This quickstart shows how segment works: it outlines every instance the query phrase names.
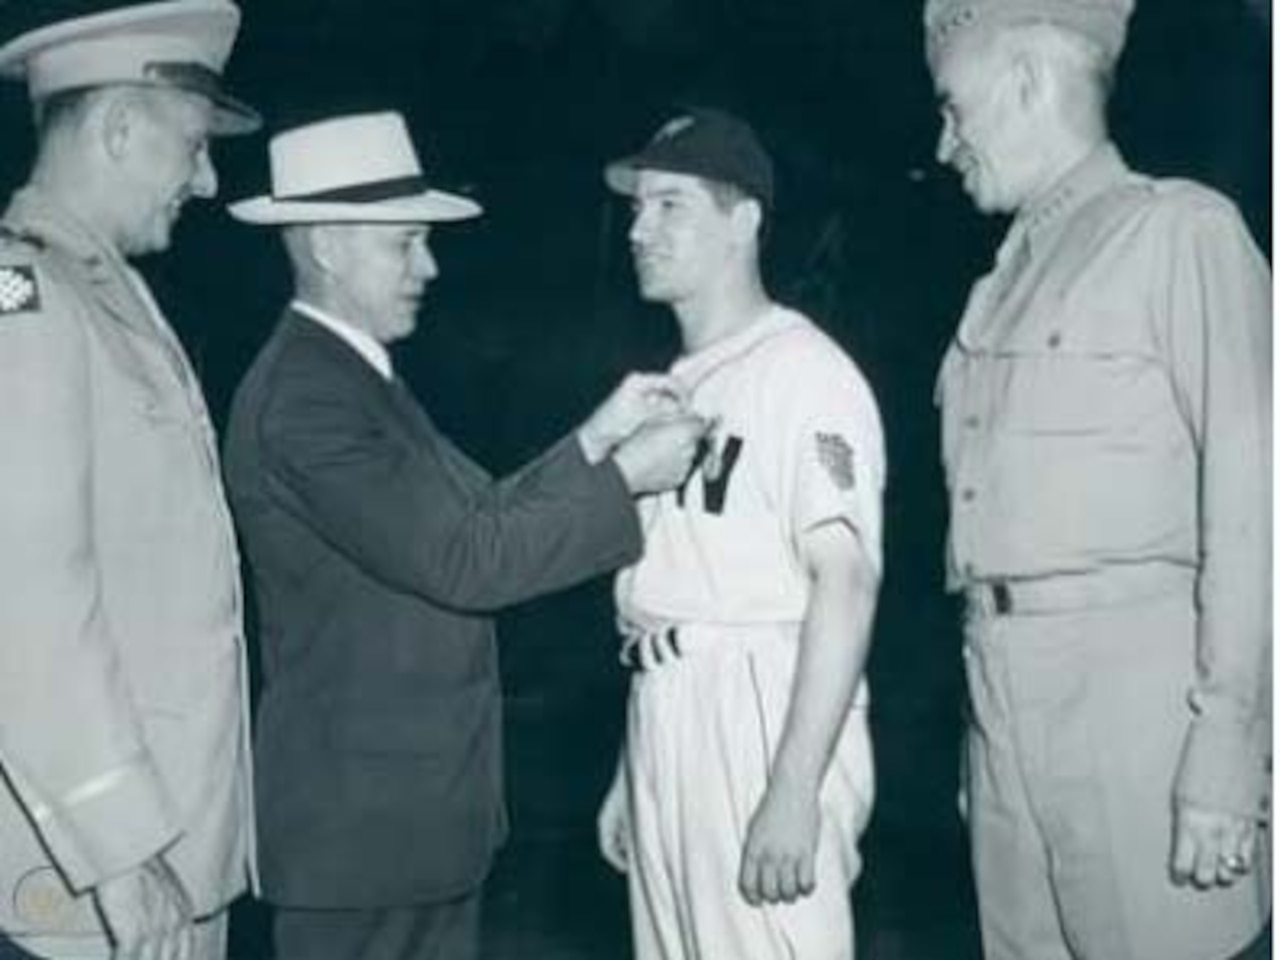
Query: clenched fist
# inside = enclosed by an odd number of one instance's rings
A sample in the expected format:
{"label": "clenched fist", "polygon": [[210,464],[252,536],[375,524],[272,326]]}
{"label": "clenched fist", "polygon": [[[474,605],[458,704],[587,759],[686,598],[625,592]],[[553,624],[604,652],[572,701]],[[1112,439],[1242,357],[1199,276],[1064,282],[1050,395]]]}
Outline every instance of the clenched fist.
{"label": "clenched fist", "polygon": [[686,412],[687,396],[684,386],[676,379],[666,374],[644,373],[633,373],[628,375],[579,429],[578,438],[587,460],[592,463],[602,462],[628,437],[643,425],[653,420],[671,417]]}
{"label": "clenched fist", "polygon": [[613,457],[630,491],[635,495],[658,493],[680,486],[686,479],[698,455],[702,439],[711,428],[714,422],[690,413],[683,413],[661,419],[654,419],[639,428],[614,450]]}

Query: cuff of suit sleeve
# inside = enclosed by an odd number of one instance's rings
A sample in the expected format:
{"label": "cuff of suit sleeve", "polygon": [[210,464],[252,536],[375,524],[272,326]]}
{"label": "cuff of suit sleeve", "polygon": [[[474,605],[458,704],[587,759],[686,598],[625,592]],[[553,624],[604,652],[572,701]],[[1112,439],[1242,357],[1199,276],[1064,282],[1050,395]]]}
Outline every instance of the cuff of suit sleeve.
{"label": "cuff of suit sleeve", "polygon": [[599,463],[592,465],[574,434],[570,434],[553,445],[537,462],[537,471],[542,483],[552,482],[563,489],[584,490],[576,505],[584,514],[585,526],[593,530],[601,543],[607,544],[606,555],[596,558],[601,570],[606,570],[638,560],[643,550],[643,532],[635,499],[613,457],[609,456]]}
{"label": "cuff of suit sleeve", "polygon": [[38,830],[69,885],[79,894],[141,864],[172,843],[180,833],[172,806],[148,757],[141,755],[68,791],[54,806],[32,810]]}
{"label": "cuff of suit sleeve", "polygon": [[585,470],[590,472],[593,485],[600,491],[600,495],[591,497],[583,506],[595,512],[594,522],[610,532],[605,537],[613,544],[614,554],[606,563],[606,567],[620,566],[638,560],[643,550],[643,532],[634,498],[619,467],[612,456],[605,457],[601,462],[592,464],[575,435],[569,435],[549,451],[549,459],[565,465],[574,472]]}
{"label": "cuff of suit sleeve", "polygon": [[1245,817],[1264,817],[1268,814],[1270,770],[1269,744],[1263,735],[1235,724],[1202,716],[1194,721],[1188,732],[1175,785],[1174,795],[1180,801],[1209,810],[1226,812]]}
{"label": "cuff of suit sleeve", "polygon": [[640,526],[640,512],[626,480],[613,457],[606,457],[598,463],[590,463],[578,442],[573,442],[572,460],[590,472],[593,483],[600,491],[600,496],[591,498],[597,521],[608,530],[616,552],[608,566],[615,567],[637,561],[644,549],[644,531]]}
{"label": "cuff of suit sleeve", "polygon": [[590,468],[602,476],[602,483],[611,490],[606,500],[622,504],[622,508],[618,510],[619,516],[619,546],[621,553],[620,563],[629,563],[638,560],[643,551],[643,532],[635,500],[618,465],[612,457],[607,457],[604,461]]}

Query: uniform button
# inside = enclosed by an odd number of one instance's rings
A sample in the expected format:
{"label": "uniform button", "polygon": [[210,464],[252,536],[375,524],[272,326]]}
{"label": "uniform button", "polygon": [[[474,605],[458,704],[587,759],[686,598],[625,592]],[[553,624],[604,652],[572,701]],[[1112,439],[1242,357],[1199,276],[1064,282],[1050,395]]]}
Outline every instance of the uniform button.
{"label": "uniform button", "polygon": [[970,503],[976,499],[976,491],[972,488],[965,488],[961,493],[961,498],[963,502]]}
{"label": "uniform button", "polygon": [[971,562],[965,562],[962,567],[963,572],[967,578],[972,579],[976,572],[976,566]]}
{"label": "uniform button", "polygon": [[980,423],[980,418],[976,415],[970,415],[964,418],[964,426],[971,429],[976,429]]}
{"label": "uniform button", "polygon": [[1049,348],[1054,349],[1058,348],[1061,344],[1062,338],[1060,332],[1054,331],[1049,336],[1047,341]]}

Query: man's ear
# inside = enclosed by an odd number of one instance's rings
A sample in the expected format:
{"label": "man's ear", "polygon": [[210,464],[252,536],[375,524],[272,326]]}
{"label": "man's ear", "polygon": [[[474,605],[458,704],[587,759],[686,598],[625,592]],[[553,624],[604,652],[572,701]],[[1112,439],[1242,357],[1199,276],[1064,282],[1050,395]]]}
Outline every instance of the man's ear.
{"label": "man's ear", "polygon": [[760,202],[753,197],[746,197],[733,206],[732,221],[735,236],[741,241],[745,241],[759,237],[763,223],[763,212]]}
{"label": "man's ear", "polygon": [[124,90],[112,90],[104,92],[94,116],[95,132],[106,155],[114,161],[119,161],[127,152],[130,141],[136,130],[137,117],[135,103]]}
{"label": "man's ear", "polygon": [[1010,68],[1012,73],[1019,105],[1024,112],[1032,112],[1050,100],[1054,94],[1055,74],[1043,58],[1028,51],[1021,51],[1014,55]]}
{"label": "man's ear", "polygon": [[339,272],[343,253],[343,228],[325,224],[319,224],[306,231],[306,241],[309,245],[310,255],[317,267],[326,275],[335,275]]}

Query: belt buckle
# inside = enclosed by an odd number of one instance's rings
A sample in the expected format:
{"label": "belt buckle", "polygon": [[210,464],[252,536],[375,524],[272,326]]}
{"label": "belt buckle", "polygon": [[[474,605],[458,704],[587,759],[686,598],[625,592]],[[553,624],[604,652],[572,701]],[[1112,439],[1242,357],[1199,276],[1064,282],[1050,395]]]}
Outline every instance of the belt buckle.
{"label": "belt buckle", "polygon": [[996,581],[990,584],[991,597],[995,614],[1000,616],[1012,614],[1014,605],[1008,583],[1004,581]]}

